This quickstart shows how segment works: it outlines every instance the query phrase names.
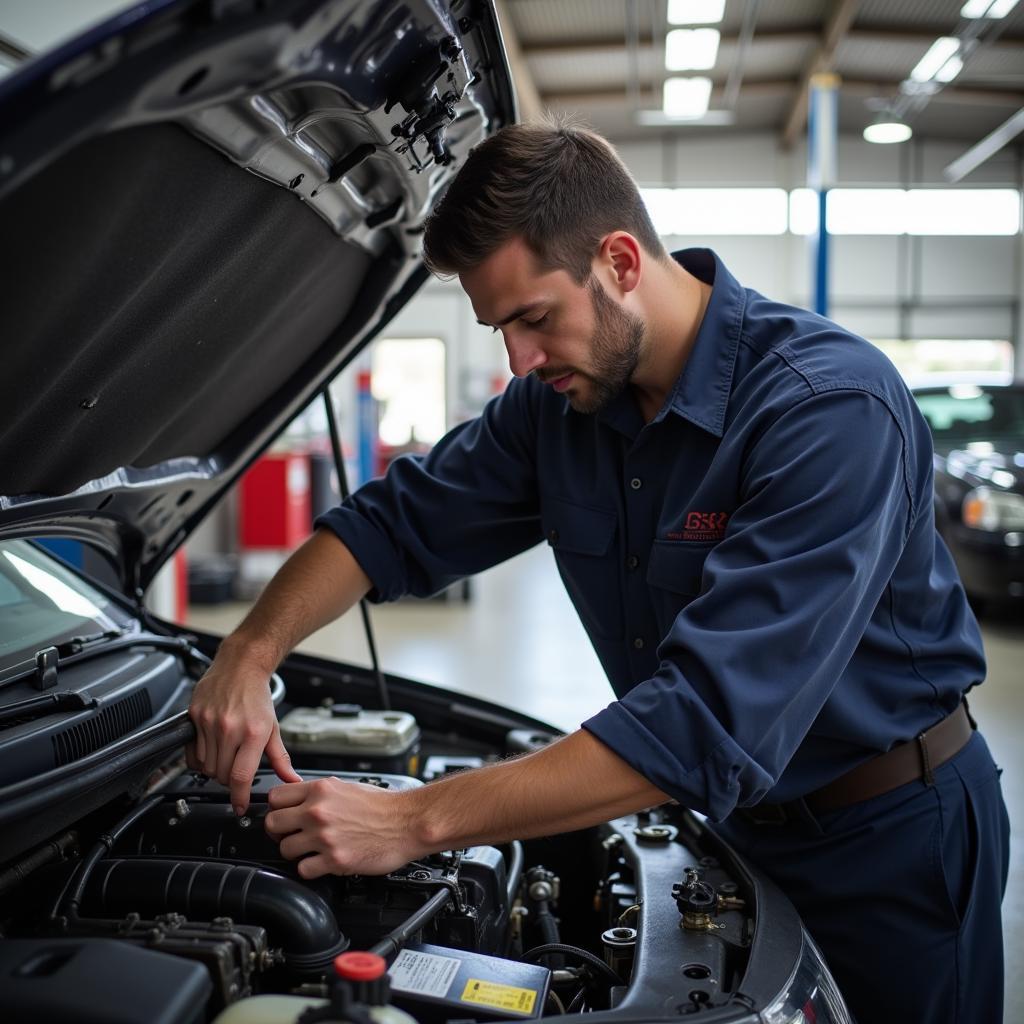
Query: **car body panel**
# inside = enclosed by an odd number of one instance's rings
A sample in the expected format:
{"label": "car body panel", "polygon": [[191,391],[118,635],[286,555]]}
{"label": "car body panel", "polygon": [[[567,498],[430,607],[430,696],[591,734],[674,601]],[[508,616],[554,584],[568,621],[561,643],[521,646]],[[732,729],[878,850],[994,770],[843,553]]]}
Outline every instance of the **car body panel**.
{"label": "car body panel", "polygon": [[381,329],[425,279],[418,237],[432,204],[473,144],[516,116],[494,11],[487,2],[461,4],[459,18],[432,0],[211,4],[183,1],[141,4],[0,82],[0,206],[8,247],[20,255],[5,275],[3,302],[10,349],[0,397],[8,413],[0,441],[0,535],[58,535],[87,541],[109,558],[129,596],[145,585],[244,470],[334,375]]}

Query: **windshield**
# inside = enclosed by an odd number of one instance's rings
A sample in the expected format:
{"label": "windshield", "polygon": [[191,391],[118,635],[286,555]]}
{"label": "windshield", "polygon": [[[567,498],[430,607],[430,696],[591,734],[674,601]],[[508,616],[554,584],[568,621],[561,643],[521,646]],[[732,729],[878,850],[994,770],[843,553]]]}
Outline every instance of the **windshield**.
{"label": "windshield", "polygon": [[1024,443],[1024,390],[1016,388],[989,388],[973,385],[955,385],[947,389],[915,393],[915,398],[930,426],[935,440],[949,446],[977,441],[1014,440]]}
{"label": "windshield", "polygon": [[0,665],[7,665],[33,655],[36,650],[63,642],[74,636],[94,634],[124,627],[128,620],[108,598],[29,541],[0,541]]}

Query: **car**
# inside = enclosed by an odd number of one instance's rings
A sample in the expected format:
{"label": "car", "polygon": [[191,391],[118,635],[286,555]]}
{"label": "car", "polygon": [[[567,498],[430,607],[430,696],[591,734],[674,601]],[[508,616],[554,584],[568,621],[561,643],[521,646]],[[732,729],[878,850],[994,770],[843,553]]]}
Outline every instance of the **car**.
{"label": "car", "polygon": [[912,391],[931,429],[934,443],[936,525],[953,556],[966,590],[975,602],[1017,602],[1024,597],[1024,383],[995,384],[971,380],[940,386],[919,386]]}
{"label": "car", "polygon": [[[6,347],[0,456],[0,1000],[4,1022],[367,1021],[522,1020],[594,1010],[621,1024],[700,1014],[711,1021],[849,1022],[831,973],[791,904],[769,879],[731,850],[698,815],[671,803],[566,835],[437,854],[381,877],[301,878],[262,827],[274,774],[260,769],[247,814],[236,817],[223,787],[185,767],[190,693],[221,640],[155,617],[145,598],[154,577],[259,455],[311,401],[327,401],[327,383],[364,348],[426,279],[418,244],[426,215],[471,147],[517,115],[494,7],[483,0],[333,0],[225,3],[149,0],[36,59],[0,83],[0,206],[8,258],[3,280]],[[293,654],[269,682],[293,762],[308,780],[333,775],[397,791],[552,742],[559,733],[542,722],[492,703],[348,663]]]}

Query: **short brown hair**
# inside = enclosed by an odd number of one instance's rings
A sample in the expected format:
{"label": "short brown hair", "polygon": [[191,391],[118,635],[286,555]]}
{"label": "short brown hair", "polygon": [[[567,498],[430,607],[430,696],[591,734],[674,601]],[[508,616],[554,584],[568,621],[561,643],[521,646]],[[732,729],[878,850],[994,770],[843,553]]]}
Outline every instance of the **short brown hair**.
{"label": "short brown hair", "polygon": [[443,277],[475,268],[512,237],[521,237],[545,269],[566,269],[579,284],[587,279],[601,239],[611,231],[624,230],[634,235],[648,253],[658,259],[668,258],[632,177],[609,143],[595,132],[573,122],[549,120],[545,122],[507,126],[475,148],[426,223],[423,251],[428,269]]}

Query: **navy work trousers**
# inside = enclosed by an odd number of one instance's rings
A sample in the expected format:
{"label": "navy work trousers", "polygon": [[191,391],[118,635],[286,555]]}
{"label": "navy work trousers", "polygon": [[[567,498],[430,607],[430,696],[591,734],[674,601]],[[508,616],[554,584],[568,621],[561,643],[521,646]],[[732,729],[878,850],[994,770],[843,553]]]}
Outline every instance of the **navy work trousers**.
{"label": "navy work trousers", "polygon": [[858,1024],[996,1024],[1003,1019],[1003,954],[1001,906],[1009,865],[1009,823],[996,769],[984,738],[976,732],[963,749],[935,772],[934,786],[917,781],[870,800],[787,824],[753,824],[734,814],[717,828],[724,838],[775,881],[793,902],[824,955]]}

